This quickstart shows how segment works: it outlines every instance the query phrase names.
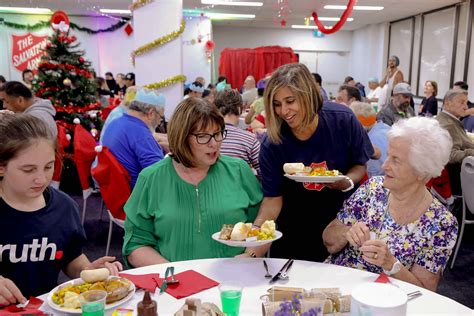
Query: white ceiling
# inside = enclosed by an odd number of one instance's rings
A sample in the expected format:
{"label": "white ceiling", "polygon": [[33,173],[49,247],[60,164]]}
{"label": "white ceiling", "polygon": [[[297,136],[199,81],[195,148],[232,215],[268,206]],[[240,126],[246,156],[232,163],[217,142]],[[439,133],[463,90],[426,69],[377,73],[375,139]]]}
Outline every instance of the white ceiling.
{"label": "white ceiling", "polygon": [[[343,30],[353,30],[369,24],[393,21],[453,4],[463,2],[463,0],[359,0],[356,5],[374,5],[386,7],[381,11],[353,11],[351,16],[355,21],[345,23]],[[278,17],[278,0],[244,0],[248,1],[261,1],[265,4],[261,7],[244,7],[216,6],[212,8],[208,5],[202,5],[200,0],[183,0],[184,9],[198,9],[205,8],[209,11],[223,13],[241,13],[256,14],[256,18],[252,20],[214,21],[218,25],[224,25],[263,28],[281,28]],[[63,10],[69,14],[88,15],[94,14],[99,8],[120,9],[126,9],[133,2],[130,0],[16,0],[0,0],[0,6],[14,6],[45,7],[55,10]],[[342,15],[343,11],[322,9],[327,4],[347,5],[349,0],[287,0],[291,11],[288,16],[286,28],[290,28],[292,24],[304,24],[304,18],[310,16],[315,9],[320,17],[325,16],[335,17]],[[335,22],[322,22],[329,26]]]}

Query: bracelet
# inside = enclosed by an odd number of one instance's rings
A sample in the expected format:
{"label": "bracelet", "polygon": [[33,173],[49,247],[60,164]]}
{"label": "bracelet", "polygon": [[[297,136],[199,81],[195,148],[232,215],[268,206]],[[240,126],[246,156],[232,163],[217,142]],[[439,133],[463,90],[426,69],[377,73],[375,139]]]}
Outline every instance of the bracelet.
{"label": "bracelet", "polygon": [[350,186],[347,188],[343,190],[340,191],[344,192],[347,192],[353,189],[354,188],[354,184],[353,180],[349,177],[347,177],[347,179],[350,183]]}
{"label": "bracelet", "polygon": [[247,250],[244,252],[250,256],[250,257],[254,258],[258,257],[256,255],[256,252],[252,250]]}

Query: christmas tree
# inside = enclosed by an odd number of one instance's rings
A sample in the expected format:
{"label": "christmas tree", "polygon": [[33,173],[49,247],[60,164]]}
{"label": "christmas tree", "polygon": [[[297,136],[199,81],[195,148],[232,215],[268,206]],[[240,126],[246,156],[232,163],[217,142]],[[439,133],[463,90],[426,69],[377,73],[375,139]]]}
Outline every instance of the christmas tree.
{"label": "christmas tree", "polygon": [[100,109],[100,103],[97,102],[96,96],[97,86],[93,79],[93,71],[91,68],[91,63],[84,58],[84,51],[78,49],[79,45],[75,36],[69,36],[69,29],[65,32],[58,29],[49,37],[49,41],[44,50],[44,53],[39,64],[36,79],[33,83],[33,90],[36,96],[42,98],[51,100],[57,111],[55,120],[64,122],[66,126],[73,123],[75,118],[79,118],[82,125],[89,130],[100,130],[103,122],[97,114],[96,110]]}

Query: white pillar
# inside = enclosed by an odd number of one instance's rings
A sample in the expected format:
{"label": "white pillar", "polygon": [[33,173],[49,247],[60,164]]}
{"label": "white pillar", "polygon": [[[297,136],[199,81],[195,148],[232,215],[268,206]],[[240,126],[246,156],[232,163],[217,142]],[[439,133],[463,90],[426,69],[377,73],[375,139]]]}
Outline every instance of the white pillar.
{"label": "white pillar", "polygon": [[[181,27],[183,0],[157,0],[133,11],[134,41],[134,50],[155,40],[178,30]],[[151,50],[139,56],[135,56],[135,65],[136,83],[140,86],[157,82],[173,77],[177,75],[183,74],[182,51],[182,41],[181,36],[165,44]],[[169,118],[178,104],[183,98],[183,83],[179,82],[158,90],[158,92],[163,93],[166,98],[166,117]]]}

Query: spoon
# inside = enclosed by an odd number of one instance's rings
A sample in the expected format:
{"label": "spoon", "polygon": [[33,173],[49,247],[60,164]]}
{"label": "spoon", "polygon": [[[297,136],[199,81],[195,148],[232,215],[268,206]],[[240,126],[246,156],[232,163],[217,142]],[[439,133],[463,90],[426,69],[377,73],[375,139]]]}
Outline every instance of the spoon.
{"label": "spoon", "polygon": [[265,260],[263,260],[263,264],[265,268],[266,271],[265,278],[270,278],[273,276],[269,273],[268,266]]}

